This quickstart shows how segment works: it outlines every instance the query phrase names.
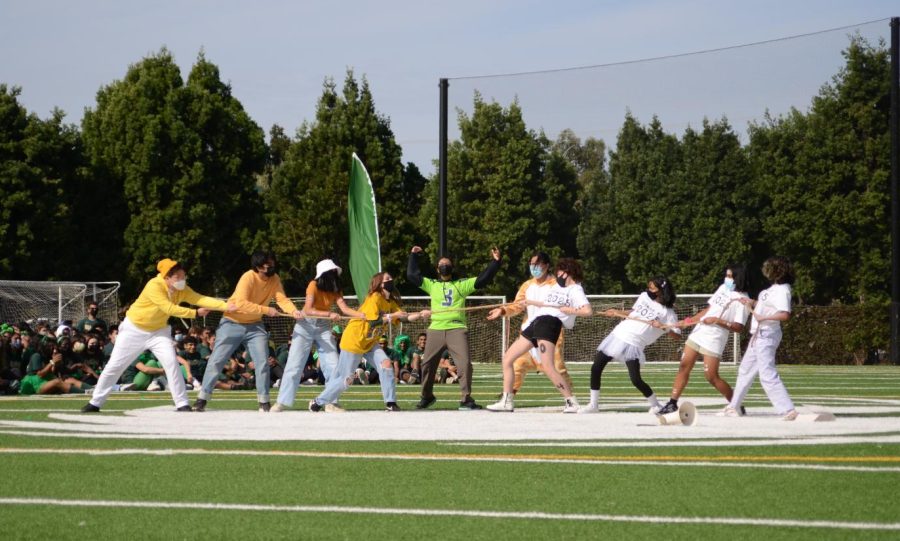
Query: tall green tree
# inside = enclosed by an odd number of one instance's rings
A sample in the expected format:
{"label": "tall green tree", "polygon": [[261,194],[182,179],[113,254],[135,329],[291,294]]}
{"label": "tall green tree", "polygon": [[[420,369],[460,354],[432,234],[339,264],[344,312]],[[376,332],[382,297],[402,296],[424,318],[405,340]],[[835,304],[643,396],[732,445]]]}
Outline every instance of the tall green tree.
{"label": "tall green tree", "polygon": [[129,217],[124,233],[124,256],[128,263],[128,275],[134,285],[146,280],[161,257],[171,257],[187,263],[192,283],[226,295],[240,271],[247,266],[246,253],[261,240],[254,236],[262,227],[262,209],[255,185],[255,176],[262,172],[267,154],[262,130],[250,119],[228,85],[221,81],[218,68],[200,54],[185,83],[171,54],[165,49],[131,66],[123,79],[104,87],[98,92],[96,108],[86,111],[83,123],[84,142],[93,167],[112,190],[121,188]]}
{"label": "tall green tree", "polygon": [[72,200],[77,195],[82,164],[80,135],[75,127],[63,123],[64,113],[56,108],[49,119],[43,120],[28,112],[18,101],[22,89],[0,84],[0,200],[0,276],[10,279],[38,280],[51,279],[73,279],[80,269],[75,265],[80,259],[76,243],[81,243],[81,238],[72,228]]}
{"label": "tall green tree", "polygon": [[[489,260],[489,249],[496,244],[508,260],[508,271],[498,275],[487,291],[511,295],[526,275],[527,260],[533,250],[540,247],[556,255],[576,255],[575,226],[572,209],[578,196],[577,176],[573,167],[558,153],[550,153],[550,143],[545,136],[527,128],[518,103],[514,102],[505,108],[496,102],[487,103],[476,93],[471,117],[460,110],[458,117],[460,139],[451,143],[448,150],[448,248],[461,274],[474,275],[481,271]],[[437,255],[437,179],[433,178],[426,191],[427,199],[423,206],[421,223],[427,224],[430,237],[429,251],[433,264]]]}
{"label": "tall green tree", "polygon": [[[326,79],[313,122],[304,123],[273,176],[271,185],[265,196],[266,213],[271,233],[272,245],[279,255],[284,266],[292,270],[288,284],[298,291],[302,291],[318,260],[324,257],[335,257],[344,267],[348,261],[347,194],[351,154],[356,152],[365,165],[375,188],[383,269],[399,274],[404,267],[412,236],[410,232],[423,182],[417,169],[402,167],[401,149],[394,139],[389,120],[377,112],[367,80],[357,81],[352,71],[348,71],[340,92],[332,79]],[[344,280],[348,292],[353,289],[350,280]]]}
{"label": "tall green tree", "polygon": [[890,158],[888,125],[890,98],[889,53],[883,43],[873,45],[857,35],[844,52],[846,64],[830,83],[823,86],[807,114],[796,110],[777,118],[767,116],[765,120],[752,126],[749,149],[758,191],[757,207],[761,213],[763,238],[773,252],[790,257],[796,264],[798,275],[795,291],[806,303],[826,303],[831,301],[854,302],[884,299],[888,296],[890,241],[888,226]]}

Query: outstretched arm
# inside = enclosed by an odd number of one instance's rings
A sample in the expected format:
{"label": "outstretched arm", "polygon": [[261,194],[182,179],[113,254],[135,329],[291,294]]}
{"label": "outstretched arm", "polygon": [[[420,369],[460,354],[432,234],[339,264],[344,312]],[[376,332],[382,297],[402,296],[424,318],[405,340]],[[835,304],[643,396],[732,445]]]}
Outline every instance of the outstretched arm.
{"label": "outstretched arm", "polygon": [[493,279],[500,267],[501,257],[499,250],[495,247],[491,250],[492,260],[484,271],[477,277],[474,285],[475,289],[480,289],[489,284]]}
{"label": "outstretched arm", "polygon": [[414,246],[412,249],[408,259],[407,270],[407,279],[414,287],[421,287],[423,280],[418,264],[418,254],[422,252],[422,249],[418,246]]}

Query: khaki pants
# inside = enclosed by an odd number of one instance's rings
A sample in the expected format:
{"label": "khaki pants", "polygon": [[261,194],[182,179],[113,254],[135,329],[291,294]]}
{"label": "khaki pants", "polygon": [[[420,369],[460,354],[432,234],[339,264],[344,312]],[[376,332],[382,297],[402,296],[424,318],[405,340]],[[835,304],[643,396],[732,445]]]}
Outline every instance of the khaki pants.
{"label": "khaki pants", "polygon": [[464,327],[445,331],[428,329],[426,333],[427,339],[420,369],[422,377],[422,397],[429,398],[433,396],[433,390],[435,375],[437,371],[441,354],[444,348],[449,351],[458,371],[461,400],[465,400],[471,394],[472,370],[469,358],[468,330]]}

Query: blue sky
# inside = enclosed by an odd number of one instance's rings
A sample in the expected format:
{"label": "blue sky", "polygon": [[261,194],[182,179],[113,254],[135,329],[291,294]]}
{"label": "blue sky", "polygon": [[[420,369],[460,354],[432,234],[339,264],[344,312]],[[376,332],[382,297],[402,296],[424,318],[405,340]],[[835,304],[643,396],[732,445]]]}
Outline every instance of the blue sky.
{"label": "blue sky", "polygon": [[[124,76],[128,66],[166,45],[186,74],[202,48],[254,120],[267,132],[275,122],[292,133],[305,120],[311,119],[326,76],[341,81],[348,67],[369,80],[379,112],[388,117],[405,157],[430,174],[437,151],[438,78],[527,71],[600,64],[681,53],[760,41],[900,15],[898,2],[869,0],[843,1],[564,1],[457,0],[440,4],[426,1],[217,1],[205,0],[117,1],[4,0],[0,6],[0,82],[23,87],[21,100],[28,109],[45,118],[55,105],[67,112],[69,122],[80,122],[85,107],[93,107],[98,88]],[[775,48],[736,52],[727,56],[581,72],[558,78],[451,80],[451,105],[464,108],[471,104],[473,88],[504,103],[518,96],[530,128],[544,128],[551,137],[562,127],[575,127],[578,135],[613,139],[627,107],[645,123],[653,113],[672,131],[699,124],[703,116],[726,116],[741,129],[768,107],[777,113],[790,105],[803,107],[840,64],[839,49],[846,45],[846,32],[823,37],[825,45],[805,42]],[[876,35],[890,35],[886,22],[866,29]]]}

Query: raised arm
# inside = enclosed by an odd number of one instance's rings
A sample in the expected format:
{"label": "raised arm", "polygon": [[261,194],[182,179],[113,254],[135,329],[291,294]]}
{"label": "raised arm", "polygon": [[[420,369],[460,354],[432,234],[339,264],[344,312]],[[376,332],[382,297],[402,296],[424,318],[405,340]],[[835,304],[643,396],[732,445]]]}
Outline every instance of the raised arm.
{"label": "raised arm", "polygon": [[480,289],[489,284],[493,279],[500,267],[501,259],[500,251],[495,246],[491,251],[492,259],[486,269],[477,277],[474,285],[475,289]]}
{"label": "raised arm", "polygon": [[414,246],[408,258],[407,269],[407,279],[414,287],[421,287],[423,280],[418,264],[418,254],[422,252],[422,249],[418,246]]}

